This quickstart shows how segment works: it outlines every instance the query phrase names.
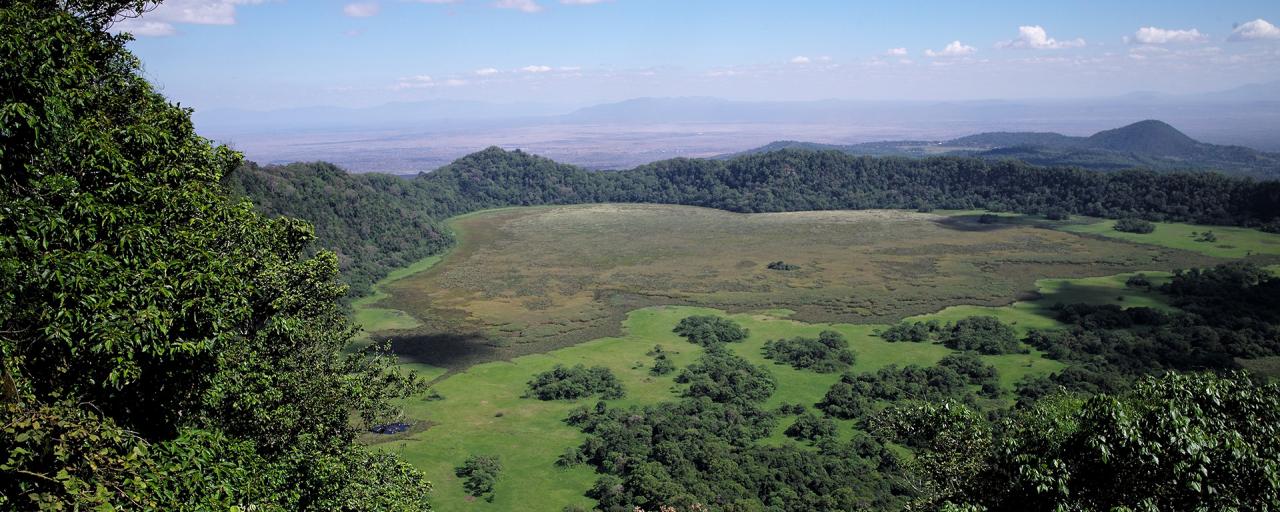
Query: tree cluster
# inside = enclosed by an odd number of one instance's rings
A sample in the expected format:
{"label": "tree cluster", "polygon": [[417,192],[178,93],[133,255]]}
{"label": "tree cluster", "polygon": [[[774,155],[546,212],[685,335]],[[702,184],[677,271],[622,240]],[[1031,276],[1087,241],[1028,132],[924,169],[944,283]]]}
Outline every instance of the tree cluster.
{"label": "tree cluster", "polygon": [[568,420],[590,436],[574,453],[561,458],[585,461],[601,474],[588,495],[598,500],[601,511],[659,510],[668,507],[683,510],[701,505],[711,510],[761,510],[798,511],[900,508],[911,490],[899,484],[903,479],[895,458],[882,444],[863,434],[846,443],[837,442],[829,435],[830,421],[815,417],[813,424],[794,433],[819,439],[814,450],[793,445],[765,446],[756,443],[770,434],[777,420],[759,406],[774,389],[769,374],[721,348],[713,348],[686,371],[689,388],[681,400],[646,407],[578,409]]}
{"label": "tree cluster", "polygon": [[496,456],[484,456],[472,455],[467,458],[462,465],[455,468],[455,476],[462,479],[464,488],[470,496],[481,497],[490,502],[494,500],[494,487],[502,470],[500,459]]}
{"label": "tree cluster", "polygon": [[1112,228],[1116,231],[1140,234],[1148,234],[1154,232],[1156,226],[1151,222],[1143,219],[1130,217],[1126,217],[1118,220]]}
{"label": "tree cluster", "polygon": [[762,350],[766,358],[790,365],[797,369],[808,369],[821,373],[831,373],[843,371],[856,362],[856,355],[848,349],[849,343],[842,334],[834,331],[822,331],[817,338],[798,337],[767,341]]}
{"label": "tree cluster", "polygon": [[683,318],[672,331],[682,336],[692,343],[708,347],[714,345],[744,341],[749,335],[749,330],[742,327],[734,321],[711,315],[697,315]]}
{"label": "tree cluster", "polygon": [[972,316],[944,324],[934,320],[923,322],[903,322],[887,328],[879,334],[882,339],[891,342],[937,342],[955,350],[976,352],[988,355],[1015,353],[1026,353],[1027,349],[1020,344],[1016,332],[1012,327],[995,317],[985,316]]}
{"label": "tree cluster", "polygon": [[609,368],[603,366],[587,367],[581,364],[570,367],[557,364],[554,368],[536,375],[527,385],[528,389],[526,396],[544,400],[573,400],[597,395],[604,399],[615,399],[625,397],[625,391],[621,383]]}
{"label": "tree cluster", "polygon": [[909,400],[918,400],[936,402],[951,399],[973,401],[973,393],[969,386],[980,386],[986,394],[997,396],[1000,392],[997,383],[995,369],[971,355],[945,358],[932,367],[888,365],[876,371],[858,374],[846,374],[830,388],[823,398],[816,406],[828,415],[840,419],[850,419],[865,422],[878,410],[881,403]]}

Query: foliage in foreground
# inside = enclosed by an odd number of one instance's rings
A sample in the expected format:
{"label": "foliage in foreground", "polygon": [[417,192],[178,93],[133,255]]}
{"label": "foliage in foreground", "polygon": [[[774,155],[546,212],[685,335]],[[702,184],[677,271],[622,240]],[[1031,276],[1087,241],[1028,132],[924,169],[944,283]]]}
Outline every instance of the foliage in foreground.
{"label": "foliage in foreground", "polygon": [[138,62],[124,49],[128,37],[108,34],[106,24],[124,9],[142,8],[150,2],[77,0],[65,2],[33,0],[0,3],[0,213],[0,398],[0,509],[219,509],[298,510],[428,509],[424,477],[393,456],[367,452],[354,443],[361,424],[392,417],[391,400],[417,390],[416,381],[394,370],[390,358],[341,354],[353,331],[337,301],[347,290],[339,282],[333,253],[311,254],[312,228],[291,218],[265,219],[246,202],[230,200],[220,180],[238,165],[240,156],[195,135],[187,111],[166,102],[140,75]]}
{"label": "foliage in foreground", "polygon": [[1129,391],[1084,399],[1062,396],[1045,399],[1001,422],[993,423],[964,405],[919,403],[894,408],[877,421],[879,431],[923,451],[914,464],[923,505],[966,504],[993,510],[1271,510],[1280,504],[1280,385],[1255,382],[1242,372],[1221,376],[1209,374],[1173,374],[1142,379]]}

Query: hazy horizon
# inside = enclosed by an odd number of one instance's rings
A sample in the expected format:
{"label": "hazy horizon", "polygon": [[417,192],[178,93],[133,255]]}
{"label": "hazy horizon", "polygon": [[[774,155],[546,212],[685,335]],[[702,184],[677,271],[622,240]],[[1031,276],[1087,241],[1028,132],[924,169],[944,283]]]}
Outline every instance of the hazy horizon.
{"label": "hazy horizon", "polygon": [[134,32],[138,39],[132,45],[149,75],[170,98],[200,111],[222,109],[266,110],[318,106],[357,107],[435,99],[546,103],[572,108],[639,97],[707,96],[747,101],[800,101],[821,99],[938,101],[1112,97],[1136,91],[1189,95],[1280,79],[1280,3],[1258,1],[1202,2],[1085,2],[1057,5],[1003,1],[978,5],[932,2],[903,5],[862,5],[849,2],[566,0],[388,0],[286,2],[266,0],[170,0],[143,17],[119,22],[114,30]]}

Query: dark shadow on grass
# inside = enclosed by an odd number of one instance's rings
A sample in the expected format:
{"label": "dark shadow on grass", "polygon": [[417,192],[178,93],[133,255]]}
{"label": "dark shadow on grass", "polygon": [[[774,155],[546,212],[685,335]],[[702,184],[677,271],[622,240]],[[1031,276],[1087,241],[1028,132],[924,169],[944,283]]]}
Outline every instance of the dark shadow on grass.
{"label": "dark shadow on grass", "polygon": [[410,334],[390,337],[391,349],[402,361],[420,363],[455,370],[501,358],[500,349],[494,346],[491,341],[479,335],[444,333],[434,334]]}
{"label": "dark shadow on grass", "polygon": [[985,232],[1011,228],[1027,224],[1025,223],[1017,222],[1015,218],[997,217],[995,222],[991,222],[987,223],[981,222],[982,215],[962,215],[945,217],[934,221],[937,224],[945,228],[957,231],[974,232]]}
{"label": "dark shadow on grass", "polygon": [[992,222],[982,223],[983,213],[973,215],[960,215],[946,217],[933,221],[945,228],[962,231],[993,231],[1017,226],[1053,229],[1071,225],[1088,224],[1092,221],[1078,219],[1056,220],[1051,220],[1039,215],[1024,214],[995,216]]}

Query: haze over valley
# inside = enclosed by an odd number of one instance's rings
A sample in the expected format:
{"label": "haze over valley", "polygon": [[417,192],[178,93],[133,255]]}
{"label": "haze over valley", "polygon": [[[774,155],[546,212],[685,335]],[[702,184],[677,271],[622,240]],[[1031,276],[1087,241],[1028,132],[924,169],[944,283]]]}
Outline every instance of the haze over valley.
{"label": "haze over valley", "polygon": [[578,108],[545,104],[505,104],[442,100],[358,108],[305,108],[275,111],[214,110],[196,113],[195,122],[208,136],[231,145],[259,163],[283,163],[316,159],[333,162],[353,171],[410,174],[431,170],[490,145],[523,150],[593,169],[621,169],[673,157],[709,157],[740,152],[782,140],[842,145],[881,141],[943,141],[984,132],[1055,132],[1072,135],[1085,135],[1147,119],[1159,119],[1206,143],[1246,146],[1265,151],[1280,151],[1280,82],[1196,95],[1135,94],[1097,99],[894,102],[839,100],[795,102],[733,101],[706,97],[644,98]]}

